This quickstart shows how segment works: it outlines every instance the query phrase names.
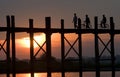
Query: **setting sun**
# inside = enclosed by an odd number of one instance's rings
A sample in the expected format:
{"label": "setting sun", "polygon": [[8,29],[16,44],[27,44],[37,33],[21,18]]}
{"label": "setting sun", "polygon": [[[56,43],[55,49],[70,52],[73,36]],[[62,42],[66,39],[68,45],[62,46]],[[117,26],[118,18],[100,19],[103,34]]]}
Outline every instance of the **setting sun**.
{"label": "setting sun", "polygon": [[[45,40],[45,35],[44,34],[36,35],[34,36],[34,48],[38,47],[37,43],[40,44],[40,45],[44,43]],[[18,41],[22,47],[30,48],[30,38],[29,37],[26,37],[19,39],[19,41]],[[35,41],[37,41],[35,42]],[[37,42],[37,43],[36,43]]]}

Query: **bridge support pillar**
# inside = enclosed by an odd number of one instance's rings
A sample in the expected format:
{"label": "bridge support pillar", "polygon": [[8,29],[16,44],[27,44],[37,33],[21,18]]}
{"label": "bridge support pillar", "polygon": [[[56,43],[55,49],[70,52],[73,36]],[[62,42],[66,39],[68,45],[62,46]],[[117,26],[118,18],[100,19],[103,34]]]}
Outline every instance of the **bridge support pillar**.
{"label": "bridge support pillar", "polygon": [[79,53],[79,69],[80,73],[79,71],[79,77],[82,77],[83,68],[82,55],[82,35],[80,31],[81,31],[81,20],[82,19],[78,18],[78,28],[79,32],[78,37],[78,41]]}
{"label": "bridge support pillar", "polygon": [[65,50],[64,37],[64,30],[63,32],[64,28],[64,21],[65,20],[61,19],[61,31],[62,29],[61,38],[61,65],[62,77],[65,77],[65,72],[64,63],[65,59],[64,54],[65,56]]}
{"label": "bridge support pillar", "polygon": [[110,27],[111,33],[110,31],[111,44],[111,59],[112,71],[112,77],[115,77],[115,57],[114,44],[114,24],[113,17],[110,17]]}
{"label": "bridge support pillar", "polygon": [[7,42],[6,46],[7,56],[7,77],[10,77],[10,30],[9,32],[10,28],[10,16],[8,16],[6,17],[7,23],[7,31],[6,38]]}
{"label": "bridge support pillar", "polygon": [[47,54],[46,52],[47,62],[47,77],[51,77],[51,34],[50,30],[51,26],[51,18],[50,17],[46,17],[45,19],[46,25],[46,50]]}
{"label": "bridge support pillar", "polygon": [[16,77],[16,54],[15,41],[15,30],[14,32],[15,28],[15,17],[13,16],[11,16],[11,21],[12,33],[12,71],[13,77]]}
{"label": "bridge support pillar", "polygon": [[95,26],[95,57],[96,69],[96,77],[100,77],[100,67],[99,54],[99,50],[98,43],[99,45],[98,40],[98,17],[95,17],[95,24],[94,22]]}
{"label": "bridge support pillar", "polygon": [[31,73],[31,77],[34,77],[34,46],[33,42],[34,38],[33,27],[33,19],[29,19],[29,23],[30,33],[30,67]]}

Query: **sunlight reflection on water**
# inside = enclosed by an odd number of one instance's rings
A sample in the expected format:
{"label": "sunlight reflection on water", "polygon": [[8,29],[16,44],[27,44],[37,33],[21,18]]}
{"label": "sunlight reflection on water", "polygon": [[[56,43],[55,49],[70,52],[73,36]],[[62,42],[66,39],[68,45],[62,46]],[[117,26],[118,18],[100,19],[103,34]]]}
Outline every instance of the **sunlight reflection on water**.
{"label": "sunlight reflection on water", "polygon": [[[77,72],[72,73],[74,72],[67,72],[66,74],[65,72],[65,77],[79,77],[79,73]],[[95,77],[95,72],[83,72],[83,77]],[[112,77],[111,74],[112,76],[111,72],[101,72],[101,77]],[[36,73],[35,72],[34,77],[47,77],[47,73]],[[31,77],[30,73],[26,73],[28,74],[16,74],[16,77]],[[52,73],[52,77],[61,77],[61,73]],[[119,77],[120,76],[120,72],[116,72],[116,77]],[[0,74],[0,77],[6,77],[6,75],[4,74]],[[12,75],[9,76],[12,77]]]}

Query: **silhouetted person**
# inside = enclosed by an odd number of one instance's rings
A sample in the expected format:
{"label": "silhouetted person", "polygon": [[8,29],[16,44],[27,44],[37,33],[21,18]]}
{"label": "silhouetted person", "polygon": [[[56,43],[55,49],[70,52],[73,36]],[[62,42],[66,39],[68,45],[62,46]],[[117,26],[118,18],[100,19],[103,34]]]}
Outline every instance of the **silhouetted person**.
{"label": "silhouetted person", "polygon": [[88,16],[89,15],[86,15],[85,24],[86,24],[86,28],[90,28],[90,20]]}
{"label": "silhouetted person", "polygon": [[81,20],[82,19],[78,18],[78,27],[76,28],[81,29]]}
{"label": "silhouetted person", "polygon": [[74,14],[73,21],[75,30],[77,27],[77,21],[78,19],[75,12]]}
{"label": "silhouetted person", "polygon": [[104,14],[103,17],[103,18],[100,25],[101,25],[102,28],[106,28],[106,22],[107,20]]}

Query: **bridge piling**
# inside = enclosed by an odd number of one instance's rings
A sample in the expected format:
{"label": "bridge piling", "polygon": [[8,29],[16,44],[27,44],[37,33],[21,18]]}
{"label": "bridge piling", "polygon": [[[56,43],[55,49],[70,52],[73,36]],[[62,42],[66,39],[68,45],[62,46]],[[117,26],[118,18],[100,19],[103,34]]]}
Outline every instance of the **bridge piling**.
{"label": "bridge piling", "polygon": [[46,51],[47,53],[46,52],[47,62],[47,77],[51,77],[51,31],[50,33],[51,25],[51,17],[46,17],[45,20],[46,30],[47,30],[45,34],[46,34]]}
{"label": "bridge piling", "polygon": [[78,38],[78,43],[79,51],[78,49],[79,53],[79,77],[83,77],[82,71],[83,73],[83,67],[82,54],[82,39],[81,26],[81,20],[82,19],[78,18],[78,31],[79,29]]}
{"label": "bridge piling", "polygon": [[6,48],[7,54],[6,53],[7,57],[7,77],[10,77],[10,16],[6,16],[7,26],[6,41],[7,40]]}
{"label": "bridge piling", "polygon": [[65,56],[64,58],[65,53],[65,49],[64,38],[64,31],[63,33],[64,27],[64,21],[65,20],[61,19],[61,31],[62,29],[61,36],[61,61],[62,67],[61,65],[62,73],[62,77],[65,77],[65,70],[64,72],[65,68],[64,70],[64,64]]}
{"label": "bridge piling", "polygon": [[33,41],[34,37],[33,28],[33,19],[29,19],[29,24],[30,32],[29,37],[30,35],[30,65],[31,73],[31,77],[34,77],[34,46]]}
{"label": "bridge piling", "polygon": [[95,39],[95,57],[96,69],[96,77],[100,77],[100,69],[99,56],[99,50],[98,43],[99,45],[98,40],[98,17],[96,17],[94,18],[95,22],[94,24],[95,26],[95,35],[94,33]]}
{"label": "bridge piling", "polygon": [[115,51],[114,44],[114,24],[113,17],[110,17],[110,27],[111,33],[110,31],[111,44],[111,63],[112,61],[111,66],[112,64],[111,68],[112,66],[112,77],[115,77],[115,53],[114,49]]}
{"label": "bridge piling", "polygon": [[11,18],[11,22],[12,32],[11,36],[12,34],[11,40],[12,38],[12,71],[13,77],[16,77],[16,54],[15,41],[15,30],[14,32],[15,28],[15,18],[12,14]]}

